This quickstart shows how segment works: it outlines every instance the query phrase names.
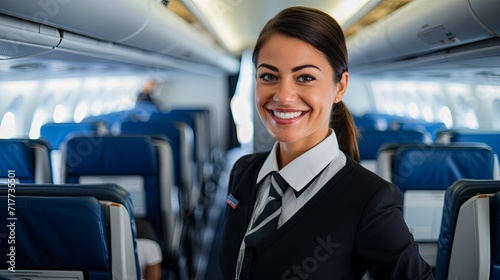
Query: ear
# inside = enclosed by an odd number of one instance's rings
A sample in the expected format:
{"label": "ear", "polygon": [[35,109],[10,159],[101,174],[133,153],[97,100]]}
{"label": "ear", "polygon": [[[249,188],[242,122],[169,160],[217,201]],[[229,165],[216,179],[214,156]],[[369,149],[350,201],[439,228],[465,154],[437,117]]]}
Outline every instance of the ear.
{"label": "ear", "polygon": [[347,88],[349,78],[349,74],[347,71],[343,73],[342,74],[340,81],[337,83],[336,87],[336,91],[334,99],[334,103],[337,103],[341,101]]}

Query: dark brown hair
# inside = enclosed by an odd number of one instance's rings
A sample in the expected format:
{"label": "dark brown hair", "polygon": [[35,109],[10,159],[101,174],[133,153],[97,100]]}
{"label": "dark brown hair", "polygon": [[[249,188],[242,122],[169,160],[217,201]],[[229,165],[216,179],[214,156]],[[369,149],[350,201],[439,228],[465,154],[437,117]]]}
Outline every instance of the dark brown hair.
{"label": "dark brown hair", "polygon": [[[270,19],[264,27],[259,36],[255,46],[252,59],[255,66],[256,66],[260,50],[267,40],[275,34],[279,34],[299,39],[311,45],[324,54],[332,68],[334,73],[333,79],[337,84],[341,79],[343,73],[348,71],[348,55],[346,46],[344,33],[338,23],[329,15],[317,9],[306,7],[290,7],[277,14],[274,18]],[[331,114],[330,127],[335,130],[340,148],[344,152],[353,159],[359,162],[360,159],[357,141],[358,132],[351,114],[345,105],[342,101],[333,105]]]}

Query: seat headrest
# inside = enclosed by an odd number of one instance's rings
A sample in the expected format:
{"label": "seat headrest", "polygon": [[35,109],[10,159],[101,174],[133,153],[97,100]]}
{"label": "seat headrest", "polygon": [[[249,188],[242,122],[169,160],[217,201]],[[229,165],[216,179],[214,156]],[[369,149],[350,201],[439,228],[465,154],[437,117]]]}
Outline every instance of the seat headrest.
{"label": "seat headrest", "polygon": [[495,155],[491,149],[485,145],[415,145],[403,145],[396,150],[393,158],[392,175],[392,182],[403,190],[409,189],[444,190],[460,178],[475,179],[493,179],[493,175],[495,166]]}
{"label": "seat headrest", "polygon": [[95,124],[90,122],[86,123],[82,122],[83,123],[47,123],[41,126],[40,131],[40,138],[46,140],[50,145],[53,150],[59,150],[60,146],[70,135],[75,134],[83,134],[81,133],[90,134],[94,134],[97,130]]}
{"label": "seat headrest", "polygon": [[100,136],[77,136],[69,139],[66,144],[65,163],[65,171],[67,176],[98,175],[154,175],[158,173],[158,163],[156,151],[153,143],[150,137],[144,136]]}
{"label": "seat headrest", "polygon": [[375,130],[363,130],[361,133],[362,138],[358,142],[361,159],[376,159],[379,150],[382,145],[390,143],[425,143],[426,139],[425,133],[421,131],[414,131],[410,130],[406,131],[397,131],[387,130],[383,131]]}
{"label": "seat headrest", "polygon": [[[15,257],[17,269],[27,269],[108,270],[110,267],[109,246],[106,235],[106,222],[100,203],[95,197],[51,197],[15,196],[15,215],[18,220],[7,220],[7,211],[1,211],[2,220],[7,221],[8,226],[1,229],[5,234],[0,234],[3,244],[8,244],[7,236],[12,236],[11,232],[15,232]],[[7,254],[1,254],[0,259],[3,264],[9,262]],[[7,196],[0,196],[1,205],[7,205]]]}
{"label": "seat headrest", "polygon": [[34,154],[27,142],[5,139],[4,141],[3,138],[0,142],[0,178],[7,178],[9,174],[9,170],[15,170],[15,177],[21,182],[29,183],[33,183],[35,179]]}

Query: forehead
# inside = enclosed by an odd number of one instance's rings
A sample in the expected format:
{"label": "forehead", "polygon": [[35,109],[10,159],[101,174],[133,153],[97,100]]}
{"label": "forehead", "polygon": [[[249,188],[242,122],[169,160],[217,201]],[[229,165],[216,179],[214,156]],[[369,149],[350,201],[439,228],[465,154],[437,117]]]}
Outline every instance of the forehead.
{"label": "forehead", "polygon": [[324,54],[308,43],[299,39],[283,35],[277,34],[272,36],[264,43],[259,52],[257,66],[263,63],[270,64],[276,66],[280,65],[293,67],[306,64],[323,65],[323,69],[327,65],[329,66],[328,62]]}

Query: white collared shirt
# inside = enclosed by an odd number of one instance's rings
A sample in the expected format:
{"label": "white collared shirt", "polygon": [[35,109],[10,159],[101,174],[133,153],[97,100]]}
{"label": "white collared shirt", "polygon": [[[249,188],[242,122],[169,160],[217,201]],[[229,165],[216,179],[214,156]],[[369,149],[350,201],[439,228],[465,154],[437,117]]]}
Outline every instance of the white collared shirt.
{"label": "white collared shirt", "polygon": [[[267,197],[269,196],[270,180],[269,172],[277,171],[291,187],[286,190],[283,196],[281,212],[280,218],[278,222],[278,228],[286,222],[324,186],[341,168],[345,166],[347,160],[345,155],[340,151],[335,132],[330,128],[331,133],[327,138],[279,170],[278,161],[276,157],[279,146],[278,142],[275,143],[272,149],[259,172],[256,183],[258,190],[257,197],[251,219],[247,231],[251,228],[259,214],[263,211]],[[236,271],[236,279],[239,279],[239,275],[241,270],[241,263],[243,259],[245,251],[245,244],[243,238],[239,253]],[[294,192],[299,192],[311,182],[311,184],[297,198]]]}
{"label": "white collared shirt", "polygon": [[[276,150],[280,147],[277,141],[259,172],[257,179],[258,188],[259,188],[250,226],[264,209],[266,199],[269,195],[270,179],[267,175],[273,171],[277,171],[293,189],[288,189],[283,196],[283,200],[280,219],[278,223],[278,228],[283,224],[292,216],[322,188],[346,163],[346,157],[339,149],[335,132],[331,129],[331,134],[324,140],[314,147],[295,159],[280,170],[278,170],[278,162],[276,156]],[[311,185],[297,198],[294,192],[300,192],[310,181]],[[311,182],[317,176],[316,180]]]}

